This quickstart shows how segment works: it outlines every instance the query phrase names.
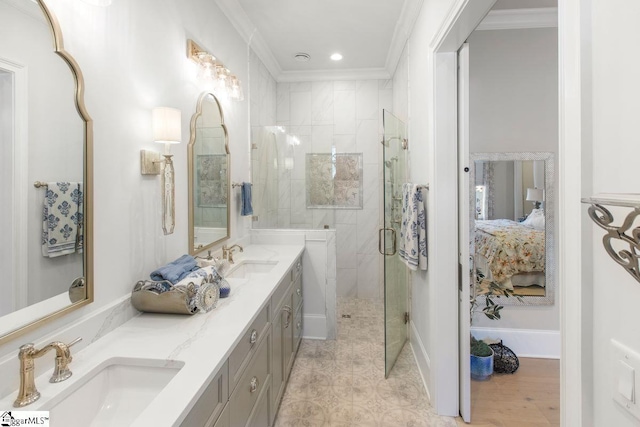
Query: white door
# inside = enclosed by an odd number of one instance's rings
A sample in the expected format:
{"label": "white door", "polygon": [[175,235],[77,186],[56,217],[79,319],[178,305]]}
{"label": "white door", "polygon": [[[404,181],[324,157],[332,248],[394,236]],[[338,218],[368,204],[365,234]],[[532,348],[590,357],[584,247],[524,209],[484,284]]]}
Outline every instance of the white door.
{"label": "white door", "polygon": [[470,422],[471,418],[470,395],[470,311],[469,307],[471,275],[469,227],[470,222],[469,189],[470,182],[469,171],[469,44],[464,43],[458,52],[458,167],[459,171],[458,186],[458,227],[459,269],[459,408],[461,416],[465,422]]}

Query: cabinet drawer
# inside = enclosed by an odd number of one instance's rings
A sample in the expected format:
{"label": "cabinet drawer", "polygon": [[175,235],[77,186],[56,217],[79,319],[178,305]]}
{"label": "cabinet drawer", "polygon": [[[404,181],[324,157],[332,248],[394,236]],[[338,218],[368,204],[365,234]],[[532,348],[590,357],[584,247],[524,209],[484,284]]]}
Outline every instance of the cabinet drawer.
{"label": "cabinet drawer", "polygon": [[230,415],[231,425],[235,427],[245,426],[251,412],[263,390],[270,386],[269,365],[269,354],[268,353],[270,337],[268,333],[259,344],[254,356],[242,375],[236,387],[231,396],[230,403]]}
{"label": "cabinet drawer", "polygon": [[292,309],[297,310],[298,309],[302,301],[303,295],[302,282],[302,278],[303,277],[299,276],[298,277],[294,283],[292,293],[293,291],[293,304]]}
{"label": "cabinet drawer", "polygon": [[221,413],[229,397],[228,380],[228,363],[227,361],[209,384],[202,395],[182,423],[181,426],[186,427],[190,427],[211,426],[216,420]]}
{"label": "cabinet drawer", "polygon": [[269,315],[270,305],[268,304],[259,314],[250,327],[236,346],[229,358],[229,368],[230,390],[233,391],[241,376],[245,368],[249,363],[253,355],[254,355],[261,340],[268,332],[270,328]]}
{"label": "cabinet drawer", "polygon": [[[280,310],[281,306],[286,298],[290,296],[290,287],[291,285],[290,276],[288,272],[281,281],[274,292],[271,299],[271,305],[273,310],[271,319],[275,319],[275,315],[277,315],[276,310]],[[284,303],[289,304],[290,302]]]}
{"label": "cabinet drawer", "polygon": [[268,395],[270,390],[267,388],[263,389],[247,423],[247,426],[254,427],[269,427],[269,400]]}

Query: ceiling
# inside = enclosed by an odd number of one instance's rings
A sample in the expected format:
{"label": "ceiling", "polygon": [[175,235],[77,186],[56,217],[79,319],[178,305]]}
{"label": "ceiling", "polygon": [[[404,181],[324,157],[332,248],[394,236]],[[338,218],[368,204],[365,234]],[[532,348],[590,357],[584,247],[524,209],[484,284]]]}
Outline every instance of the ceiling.
{"label": "ceiling", "polygon": [[[293,71],[384,68],[396,26],[405,0],[387,0],[381,1],[359,0],[238,0],[240,5],[266,42],[283,71]],[[312,57],[308,62],[299,62],[293,58],[296,52],[306,52]],[[341,53],[344,58],[340,61],[333,61],[328,57],[335,52]]]}
{"label": "ceiling", "polygon": [[[298,81],[328,79],[378,78],[385,79],[392,76],[424,0],[215,0],[235,27],[250,45],[277,81]],[[557,6],[557,0],[498,0],[493,11],[498,15],[487,29],[517,28],[520,22],[530,23],[529,16],[523,21],[517,11],[531,12],[530,8],[552,8]],[[308,62],[297,61],[293,56],[297,53],[306,53],[311,56]],[[342,61],[333,61],[329,58],[332,53],[339,53],[343,55]],[[504,19],[516,22],[515,26],[504,26]]]}

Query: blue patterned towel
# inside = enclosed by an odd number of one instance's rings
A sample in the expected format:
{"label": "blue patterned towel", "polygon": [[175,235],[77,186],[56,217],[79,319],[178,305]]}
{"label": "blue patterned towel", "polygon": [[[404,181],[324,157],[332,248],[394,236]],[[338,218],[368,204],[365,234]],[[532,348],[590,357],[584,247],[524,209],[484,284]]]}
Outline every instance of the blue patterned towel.
{"label": "blue patterned towel", "polygon": [[175,284],[185,277],[191,272],[199,269],[195,259],[193,256],[186,254],[168,264],[157,269],[150,274],[151,279],[157,281],[167,280],[172,283]]}
{"label": "blue patterned towel", "polygon": [[403,184],[402,205],[402,218],[399,248],[399,253],[400,257],[411,270],[427,270],[427,251],[426,228],[426,211],[422,191],[418,185],[408,183]]}
{"label": "blue patterned towel", "polygon": [[252,200],[252,183],[243,182],[241,189],[241,196],[242,202],[241,215],[244,216],[253,215]]}
{"label": "blue patterned towel", "polygon": [[82,183],[74,182],[48,182],[44,197],[43,210],[42,256],[51,258],[71,254],[77,252],[82,252],[83,244],[83,194]]}

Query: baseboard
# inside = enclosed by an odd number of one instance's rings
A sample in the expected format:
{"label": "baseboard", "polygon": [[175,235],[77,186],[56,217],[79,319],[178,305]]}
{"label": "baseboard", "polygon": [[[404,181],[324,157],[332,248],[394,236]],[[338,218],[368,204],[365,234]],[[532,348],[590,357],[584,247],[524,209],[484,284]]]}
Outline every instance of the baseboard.
{"label": "baseboard", "polygon": [[515,352],[517,356],[522,357],[559,359],[561,342],[560,331],[499,328],[471,327],[471,332],[473,336],[479,339],[489,338],[492,339],[501,339],[505,345]]}
{"label": "baseboard", "polygon": [[303,315],[303,339],[320,339],[324,340],[327,339],[327,321],[326,316],[318,315]]}
{"label": "baseboard", "polygon": [[430,377],[430,359],[424,346],[420,336],[412,320],[410,322],[410,329],[411,327],[410,340],[411,348],[425,389],[429,402],[431,401],[428,377]]}

